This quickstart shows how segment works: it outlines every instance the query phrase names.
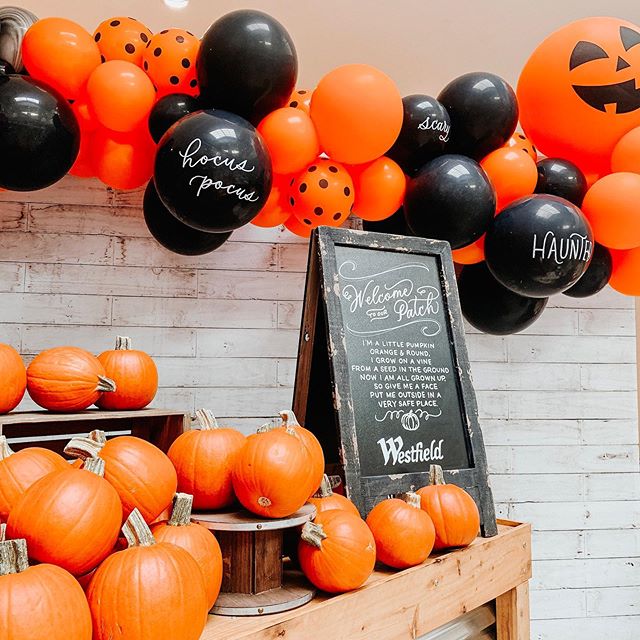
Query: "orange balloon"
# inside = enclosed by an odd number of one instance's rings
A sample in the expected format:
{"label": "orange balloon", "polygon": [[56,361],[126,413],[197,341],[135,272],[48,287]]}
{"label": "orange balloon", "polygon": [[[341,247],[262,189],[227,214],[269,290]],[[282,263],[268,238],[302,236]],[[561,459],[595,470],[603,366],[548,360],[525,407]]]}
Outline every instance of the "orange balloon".
{"label": "orange balloon", "polygon": [[251,222],[255,225],[261,227],[274,227],[283,224],[288,218],[292,216],[292,211],[288,205],[288,189],[292,177],[284,175],[274,175],[271,190],[267,201],[259,213]]}
{"label": "orange balloon", "polygon": [[156,147],[145,123],[136,130],[125,134],[110,131],[102,128],[96,131],[93,144],[93,160],[95,175],[105,184],[115,189],[126,190],[140,187],[150,179],[153,173],[153,164]]}
{"label": "orange balloon", "polygon": [[118,60],[113,60],[100,65],[91,75],[87,84],[87,90],[88,100],[91,111],[102,126],[117,132],[125,132],[133,130],[142,123],[146,121],[155,101],[155,93],[152,83],[144,72],[138,67],[132,63]]}
{"label": "orange balloon", "polygon": [[81,129],[81,134],[79,152],[75,162],[69,171],[70,175],[86,178],[95,176],[94,168],[93,152],[93,141],[94,137],[93,132],[87,132]]}
{"label": "orange balloon", "polygon": [[90,109],[88,102],[88,98],[84,90],[79,97],[72,103],[71,107],[75,115],[82,132],[93,132],[99,125]]}
{"label": "orange balloon", "polygon": [[611,168],[612,172],[627,172],[640,173],[640,127],[636,127],[623,136],[614,147],[611,158]]}
{"label": "orange balloon", "polygon": [[258,126],[258,130],[264,139],[271,156],[273,171],[280,174],[288,174],[300,172],[310,164],[320,153],[320,148],[316,131],[312,121],[308,114],[301,110],[289,107],[284,107],[273,111],[264,118]]}
{"label": "orange balloon", "polygon": [[575,163],[586,173],[607,173],[612,149],[625,132],[640,125],[640,92],[636,91],[636,78],[640,76],[640,38],[640,27],[623,20],[607,17],[594,17],[579,20],[563,27],[552,34],[541,43],[528,60],[520,76],[517,91],[521,123],[528,138],[547,156],[567,159]]}
{"label": "orange balloon", "polygon": [[305,238],[309,238],[312,231],[312,227],[306,225],[299,221],[295,215],[291,215],[283,224],[289,231],[301,237]]}
{"label": "orange balloon", "polygon": [[400,166],[389,158],[384,156],[366,165],[361,165],[356,168],[348,168],[354,182],[355,196],[353,213],[364,220],[371,221],[378,221],[388,218],[399,209],[404,199],[406,187],[406,178]]}
{"label": "orange balloon", "polygon": [[311,116],[318,132],[321,146],[330,158],[350,164],[360,164],[372,161],[381,156],[393,145],[401,129],[403,120],[403,106],[402,99],[393,80],[381,71],[368,65],[352,64],[336,68],[323,77],[314,92],[311,102]]}
{"label": "orange balloon", "polygon": [[600,179],[587,191],[582,205],[582,209],[591,224],[596,241],[612,249],[630,249],[640,246],[640,209],[638,205],[640,201],[640,175],[628,172],[622,172],[608,175]]}
{"label": "orange balloon", "polygon": [[91,35],[77,23],[63,18],[45,18],[32,25],[26,32],[22,45],[22,53],[25,65],[30,75],[34,78],[43,81],[59,91],[68,99],[74,99],[78,97],[92,72],[101,63],[100,52]]}
{"label": "orange balloon", "polygon": [[292,94],[289,101],[288,106],[294,108],[298,109],[303,111],[309,115],[310,113],[310,105],[313,92],[312,90],[304,89],[296,89]]}
{"label": "orange balloon", "polygon": [[520,197],[532,194],[537,184],[538,176],[536,163],[531,156],[519,149],[512,147],[503,147],[490,152],[480,163],[496,192],[498,211]]}
{"label": "orange balloon", "polygon": [[195,66],[200,44],[199,39],[191,33],[185,30],[172,28],[164,30],[154,35],[147,45],[143,53],[143,68],[149,76],[157,90],[158,99],[172,93],[183,93],[196,96],[199,92]]}
{"label": "orange balloon", "polygon": [[516,131],[507,142],[504,146],[509,148],[513,148],[521,150],[528,154],[533,160],[537,162],[538,158],[537,150],[535,146],[523,133]]}
{"label": "orange balloon", "polygon": [[94,33],[94,40],[98,45],[103,61],[116,60],[122,60],[130,62],[142,67],[142,55],[145,48],[152,36],[152,32],[141,22],[133,18],[117,16],[106,20],[99,25]]}
{"label": "orange balloon", "polygon": [[458,264],[463,265],[469,265],[481,262],[485,259],[484,247],[485,241],[485,235],[483,234],[478,240],[468,245],[452,251],[453,261]]}
{"label": "orange balloon", "polygon": [[609,284],[617,291],[625,295],[634,296],[640,296],[640,247],[628,250],[611,250],[613,265],[613,269]]}

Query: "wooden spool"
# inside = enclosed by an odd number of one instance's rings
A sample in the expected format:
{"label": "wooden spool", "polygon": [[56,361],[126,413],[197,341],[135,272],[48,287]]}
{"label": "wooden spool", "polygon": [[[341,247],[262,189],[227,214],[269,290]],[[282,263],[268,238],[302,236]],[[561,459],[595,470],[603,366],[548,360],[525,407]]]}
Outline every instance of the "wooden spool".
{"label": "wooden spool", "polygon": [[194,513],[191,519],[215,533],[221,548],[223,560],[223,577],[220,595],[210,613],[232,616],[250,616],[282,612],[298,607],[310,601],[316,592],[299,572],[287,570],[283,567],[282,551],[284,530],[301,526],[315,516],[315,507],[307,504],[289,517],[281,519],[263,519],[244,510],[222,513]]}

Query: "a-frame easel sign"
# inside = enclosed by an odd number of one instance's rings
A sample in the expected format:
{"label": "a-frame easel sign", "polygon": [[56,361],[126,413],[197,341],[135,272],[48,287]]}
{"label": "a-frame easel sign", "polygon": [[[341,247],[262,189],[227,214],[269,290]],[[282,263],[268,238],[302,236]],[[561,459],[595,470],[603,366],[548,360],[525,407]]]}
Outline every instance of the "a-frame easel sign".
{"label": "a-frame easel sign", "polygon": [[481,529],[484,537],[497,534],[493,501],[487,477],[486,456],[478,420],[475,394],[472,385],[450,245],[445,242],[337,228],[321,227],[312,233],[294,395],[294,412],[318,436],[324,448],[328,472],[341,474],[348,494],[364,517],[380,499],[428,484],[430,464],[438,464],[445,470],[445,481],[465,488],[475,498],[481,513]]}

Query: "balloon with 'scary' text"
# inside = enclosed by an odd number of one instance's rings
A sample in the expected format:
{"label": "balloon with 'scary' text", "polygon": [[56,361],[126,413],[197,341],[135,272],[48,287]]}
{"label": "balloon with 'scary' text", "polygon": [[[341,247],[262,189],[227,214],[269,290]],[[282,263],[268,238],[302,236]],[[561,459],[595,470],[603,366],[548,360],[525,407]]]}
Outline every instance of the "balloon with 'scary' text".
{"label": "balloon with 'scary' text", "polygon": [[576,298],[585,298],[596,294],[606,286],[611,278],[613,267],[611,252],[607,248],[602,245],[595,243],[592,259],[586,271],[576,283],[570,288],[563,292],[564,295]]}
{"label": "balloon with 'scary' text", "polygon": [[488,267],[497,280],[513,291],[525,296],[542,298],[564,291],[576,283],[585,272],[592,258],[594,237],[591,228],[584,214],[573,204],[561,198],[547,195],[532,195],[520,199],[503,209],[494,220],[487,231],[485,242],[485,256]]}
{"label": "balloon with 'scary' text", "polygon": [[159,143],[155,161],[154,180],[159,196],[167,208],[182,222],[201,231],[217,233],[232,231],[250,222],[261,210],[269,195],[272,182],[271,161],[264,141],[252,125],[241,117],[219,110],[206,110],[186,116],[168,130]]}

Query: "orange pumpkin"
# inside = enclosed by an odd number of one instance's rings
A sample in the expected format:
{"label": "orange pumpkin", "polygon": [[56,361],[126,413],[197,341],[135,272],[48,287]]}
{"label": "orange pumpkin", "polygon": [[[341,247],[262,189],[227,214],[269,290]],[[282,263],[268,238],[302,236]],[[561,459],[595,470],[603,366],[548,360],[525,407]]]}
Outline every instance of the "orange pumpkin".
{"label": "orange pumpkin", "polygon": [[69,469],[52,473],[33,484],[20,499],[12,510],[8,520],[7,535],[12,538],[26,538],[30,555],[36,561],[55,564],[75,575],[83,575],[98,565],[113,550],[120,528],[122,511],[119,498],[115,490],[102,476],[104,472],[104,461],[99,458],[87,460],[83,469]]}
{"label": "orange pumpkin", "polygon": [[200,409],[196,413],[200,428],[187,431],[180,435],[172,444],[167,454],[176,469],[178,480],[178,491],[193,495],[193,508],[201,510],[211,510],[220,509],[231,505],[235,499],[232,482],[231,473],[238,455],[246,440],[244,435],[232,428],[220,428],[212,413],[208,410]]}
{"label": "orange pumpkin", "polygon": [[48,564],[40,564],[29,568],[27,553],[27,546],[24,539],[0,542],[0,636],[5,640],[20,640],[30,638],[45,638],[49,640],[92,640],[91,616],[82,589],[73,577],[62,568]]}
{"label": "orange pumpkin", "polygon": [[434,525],[430,518],[420,507],[420,499],[417,494],[410,492],[404,495],[404,499],[392,498],[384,500],[376,505],[368,515],[366,522],[373,534],[376,543],[377,559],[390,567],[402,569],[420,564],[425,561],[433,548],[435,537]]}
{"label": "orange pumpkin", "polygon": [[120,436],[107,441],[104,432],[96,430],[89,434],[88,438],[73,438],[65,449],[65,452],[77,457],[87,458],[99,455],[106,462],[105,478],[116,490],[122,503],[124,521],[133,509],[137,508],[147,523],[153,522],[163,510],[170,505],[177,488],[177,479],[176,472],[169,458],[156,446],[135,436]]}
{"label": "orange pumpkin", "polygon": [[0,388],[0,414],[8,413],[12,410],[19,404],[23,397],[26,389],[26,370],[23,362],[19,354],[14,348],[9,345],[0,343],[0,378],[2,381]]}
{"label": "orange pumpkin", "polygon": [[27,388],[32,400],[42,407],[50,411],[71,412],[83,410],[96,402],[103,392],[113,392],[116,388],[115,383],[107,377],[104,368],[97,358],[85,350],[74,347],[57,347],[42,352],[33,360],[27,369]]}
{"label": "orange pumpkin", "polygon": [[324,475],[321,483],[320,488],[308,502],[315,506],[317,514],[327,511],[337,509],[347,511],[356,515],[360,516],[358,509],[349,499],[342,495],[334,493],[332,489],[330,480],[328,476]]}
{"label": "orange pumpkin", "polygon": [[129,548],[110,555],[97,570],[87,590],[87,597],[93,622],[93,640],[108,640],[130,638],[137,640],[156,640],[163,638],[174,640],[199,640],[206,622],[208,609],[204,582],[201,569],[189,553],[176,545],[163,542],[156,542],[139,512],[134,509],[123,529],[129,543]]}
{"label": "orange pumpkin", "polygon": [[290,426],[275,427],[265,425],[255,434],[249,436],[240,452],[232,473],[233,488],[238,499],[245,508],[258,515],[269,518],[278,518],[287,517],[301,508],[309,497],[315,473],[310,452],[298,432]]}
{"label": "orange pumpkin", "polygon": [[336,509],[319,513],[313,522],[309,522],[304,525],[298,547],[298,555],[301,567],[306,577],[318,588],[331,593],[340,593],[356,589],[364,584],[373,571],[376,559],[376,547],[373,535],[360,516],[340,509]]}
{"label": "orange pumpkin", "polygon": [[469,545],[478,535],[480,524],[479,510],[474,500],[464,489],[452,484],[445,484],[442,468],[437,465],[430,465],[430,485],[422,488],[417,491],[421,501],[421,507],[431,518],[435,527],[435,543],[434,548],[437,550],[452,547],[461,547]]}
{"label": "orange pumpkin", "polygon": [[30,447],[14,453],[9,446],[5,436],[0,435],[0,520],[6,520],[12,508],[25,491],[38,480],[50,473],[68,469],[68,463],[60,456],[52,451],[38,447]]}
{"label": "orange pumpkin", "polygon": [[153,535],[157,542],[164,542],[173,544],[186,550],[196,561],[202,572],[207,596],[207,605],[210,610],[219,595],[222,579],[223,569],[221,549],[216,539],[212,533],[200,525],[191,521],[192,496],[184,493],[176,493],[171,517],[167,522],[155,524],[151,529]]}
{"label": "orange pumpkin", "polygon": [[157,368],[152,358],[145,352],[132,349],[131,338],[117,336],[115,350],[106,351],[99,355],[98,359],[104,367],[107,376],[115,381],[116,391],[112,393],[103,395],[96,403],[101,409],[116,410],[136,410],[144,408],[154,400],[158,387],[158,375]]}

